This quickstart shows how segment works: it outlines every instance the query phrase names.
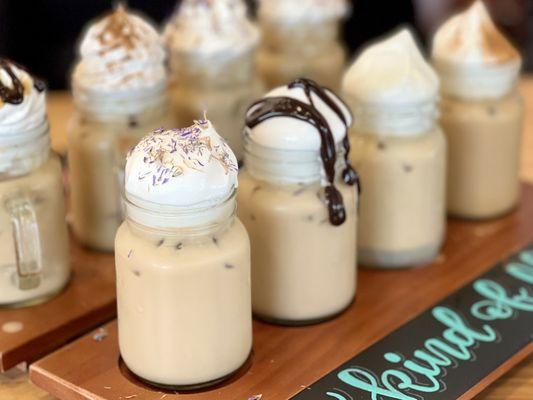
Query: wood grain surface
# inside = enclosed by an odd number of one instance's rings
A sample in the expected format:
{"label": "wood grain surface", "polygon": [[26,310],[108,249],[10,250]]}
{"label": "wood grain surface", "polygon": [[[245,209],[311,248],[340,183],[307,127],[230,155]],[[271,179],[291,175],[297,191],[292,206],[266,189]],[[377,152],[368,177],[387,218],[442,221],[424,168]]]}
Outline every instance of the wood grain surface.
{"label": "wood grain surface", "polygon": [[[476,397],[476,400],[533,400],[533,357],[529,357],[498,380]],[[54,400],[56,399],[28,382],[26,374],[22,371],[14,370],[7,374],[0,375],[0,400]],[[53,147],[60,153],[64,153],[66,146],[66,125],[72,109],[71,96],[62,92],[50,94],[49,101],[49,113],[51,122]],[[526,116],[524,133],[521,175],[524,180],[533,182],[533,77],[524,77],[521,82],[521,90],[524,96],[526,107]],[[282,386],[289,380],[299,379],[297,376],[277,376]],[[347,358],[354,351],[343,356]],[[145,400],[138,397],[133,400]],[[258,344],[258,339],[256,339],[256,347]],[[319,357],[325,357],[324,353]],[[121,400],[117,396],[115,400]],[[264,396],[265,400],[271,400]]]}

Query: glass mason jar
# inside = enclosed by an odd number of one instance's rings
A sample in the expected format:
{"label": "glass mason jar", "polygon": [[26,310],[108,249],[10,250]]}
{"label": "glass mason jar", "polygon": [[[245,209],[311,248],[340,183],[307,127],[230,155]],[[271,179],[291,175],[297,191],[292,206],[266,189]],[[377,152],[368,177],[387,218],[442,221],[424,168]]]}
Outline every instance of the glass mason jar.
{"label": "glass mason jar", "polygon": [[193,208],[163,206],[128,197],[125,201],[126,218],[117,232],[115,249],[119,337],[120,352],[125,363],[136,376],[157,386],[176,389],[205,387],[224,380],[240,368],[247,360],[251,351],[252,337],[249,239],[245,229],[235,214],[235,194],[215,206]]}
{"label": "glass mason jar", "polygon": [[181,53],[173,54],[171,64],[172,76],[171,93],[172,105],[176,118],[181,125],[187,125],[191,121],[201,119],[207,112],[216,129],[227,142],[240,162],[243,156],[242,130],[244,126],[245,115],[248,107],[262,92],[262,86],[255,73],[254,60],[256,48],[237,54],[216,54],[209,58]]}
{"label": "glass mason jar", "polygon": [[169,113],[165,84],[151,90],[106,94],[79,92],[74,92],[77,109],[70,126],[68,138],[68,157],[70,173],[70,188],[73,230],[81,243],[96,250],[107,251],[113,250],[116,231],[123,219],[120,197],[123,185],[125,158],[127,153],[146,133],[163,126],[174,126],[174,119]]}
{"label": "glass mason jar", "polygon": [[[343,224],[335,226],[330,223],[324,196],[324,189],[321,184],[322,170],[319,154],[315,151],[294,151],[267,149],[245,138],[245,169],[239,176],[238,213],[250,236],[252,248],[252,302],[254,314],[267,321],[290,325],[300,325],[318,322],[337,315],[350,305],[355,295],[356,283],[356,206],[357,199],[355,187],[344,184],[339,177],[334,184],[342,195],[347,218]],[[337,154],[337,173],[345,163],[340,150]]]}
{"label": "glass mason jar", "polygon": [[448,211],[451,215],[464,218],[479,219],[497,217],[510,211],[517,205],[520,192],[519,173],[521,140],[524,116],[524,106],[519,92],[515,89],[500,98],[468,99],[443,94],[440,122],[446,135],[449,147],[448,170],[448,194],[447,203]]}
{"label": "glass mason jar", "polygon": [[446,143],[445,138],[439,126],[435,124],[436,112],[434,102],[392,109],[361,107],[351,101],[355,121],[351,130],[352,149],[350,159],[360,176],[363,191],[361,195],[358,234],[358,256],[362,265],[373,267],[396,268],[422,265],[432,261],[437,255],[444,240],[445,228],[445,199]]}
{"label": "glass mason jar", "polygon": [[262,36],[257,57],[257,66],[265,86],[270,89],[286,84],[300,77],[309,78],[334,91],[339,89],[340,83],[346,60],[346,51],[339,38],[339,21],[334,19],[318,22],[310,22],[306,24],[292,24],[276,23],[272,21],[260,21]]}
{"label": "glass mason jar", "polygon": [[0,248],[0,307],[16,307],[37,304],[49,299],[60,292],[68,282],[70,274],[68,235],[65,217],[64,195],[61,166],[58,157],[50,153],[50,145],[48,131],[48,123],[45,119],[40,126],[30,132],[18,133],[0,144]]}

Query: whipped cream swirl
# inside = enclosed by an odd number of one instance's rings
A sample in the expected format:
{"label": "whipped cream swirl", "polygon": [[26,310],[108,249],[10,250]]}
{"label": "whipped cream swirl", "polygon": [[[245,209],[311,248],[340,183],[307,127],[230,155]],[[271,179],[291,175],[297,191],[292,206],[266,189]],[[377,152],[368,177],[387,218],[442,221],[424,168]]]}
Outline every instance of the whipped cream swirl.
{"label": "whipped cream swirl", "polygon": [[258,28],[248,18],[245,3],[241,0],[184,0],[166,25],[164,33],[165,40],[171,52],[178,57],[184,53],[188,55],[209,57],[222,55],[229,56],[243,53],[251,49],[257,44],[259,36]]}
{"label": "whipped cream swirl", "polygon": [[338,20],[344,17],[349,11],[349,7],[346,0],[261,0],[259,4],[258,16],[260,20],[283,24],[302,24],[313,23],[332,20]]}
{"label": "whipped cream swirl", "polygon": [[136,90],[143,90],[165,85],[166,80],[165,59],[165,50],[161,39],[155,28],[141,17],[126,10],[123,6],[119,5],[112,13],[98,20],[88,27],[80,46],[80,58],[73,72],[72,81],[74,91],[89,91],[105,94]]}
{"label": "whipped cream swirl", "polygon": [[439,28],[433,40],[432,56],[434,64],[442,79],[443,92],[463,98],[475,99],[486,98],[499,98],[510,92],[515,85],[521,66],[521,58],[518,52],[499,30],[493,22],[487,9],[482,0],[477,0],[467,10],[452,17]]}
{"label": "whipped cream swirl", "polygon": [[146,136],[128,155],[125,172],[125,183],[126,197],[133,203],[148,203],[158,205],[178,207],[194,207],[214,205],[229,197],[237,186],[237,161],[230,148],[214,129],[210,121],[204,119],[187,128],[166,130],[161,128]]}
{"label": "whipped cream swirl", "polygon": [[437,112],[436,108],[439,86],[439,80],[435,72],[423,57],[409,29],[403,29],[391,36],[372,44],[361,53],[345,74],[342,85],[344,93],[355,115],[356,127],[364,126],[364,131],[382,134],[412,135],[427,131],[434,123]]}

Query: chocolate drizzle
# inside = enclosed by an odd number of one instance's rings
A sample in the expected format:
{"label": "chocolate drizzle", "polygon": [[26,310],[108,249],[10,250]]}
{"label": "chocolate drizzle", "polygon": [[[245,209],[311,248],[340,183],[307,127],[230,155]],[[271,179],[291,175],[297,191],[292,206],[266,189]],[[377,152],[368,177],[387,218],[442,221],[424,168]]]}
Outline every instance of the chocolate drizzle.
{"label": "chocolate drizzle", "polygon": [[[20,66],[6,59],[2,58],[0,60],[0,70],[3,70],[8,76],[11,81],[11,85],[5,85],[0,78],[0,99],[5,103],[17,105],[23,102],[24,98],[24,87],[21,81],[13,71],[12,66],[15,66],[21,69],[25,69]],[[34,86],[36,90],[40,92],[44,91],[46,87],[43,81],[34,78]]]}
{"label": "chocolate drizzle", "polygon": [[[298,87],[303,89],[308,99],[310,104],[305,103],[291,97],[267,97],[252,104],[246,119],[247,128],[252,128],[268,119],[278,117],[289,117],[301,120],[314,126],[317,130],[321,139],[320,155],[327,179],[328,184],[325,188],[326,203],[328,207],[329,221],[336,226],[341,225],[346,220],[346,214],[342,196],[334,185],[335,175],[335,167],[337,156],[335,142],[331,129],[326,119],[315,107],[311,94],[314,93],[337,114],[346,127],[346,134],[348,129],[348,123],[342,111],[324,90],[313,81],[306,79],[297,79],[287,87],[292,88]],[[348,162],[349,142],[346,135],[343,144],[345,151],[346,166],[342,174],[345,183],[351,185],[357,184],[359,189],[357,174]]]}

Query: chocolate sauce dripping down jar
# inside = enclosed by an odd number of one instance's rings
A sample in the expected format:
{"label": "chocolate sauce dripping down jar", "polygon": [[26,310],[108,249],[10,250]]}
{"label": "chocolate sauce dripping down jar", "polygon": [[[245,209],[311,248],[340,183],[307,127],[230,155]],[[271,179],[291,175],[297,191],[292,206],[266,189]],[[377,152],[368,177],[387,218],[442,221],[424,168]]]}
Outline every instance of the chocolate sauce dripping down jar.
{"label": "chocolate sauce dripping down jar", "polygon": [[334,93],[322,88],[313,81],[300,79],[284,87],[275,89],[265,97],[251,105],[247,114],[245,134],[245,167],[239,176],[238,212],[250,235],[252,248],[252,293],[254,313],[260,318],[277,323],[292,325],[310,324],[335,316],[350,304],[355,294],[357,193],[357,175],[344,158],[344,140],[351,117],[347,109]]}

